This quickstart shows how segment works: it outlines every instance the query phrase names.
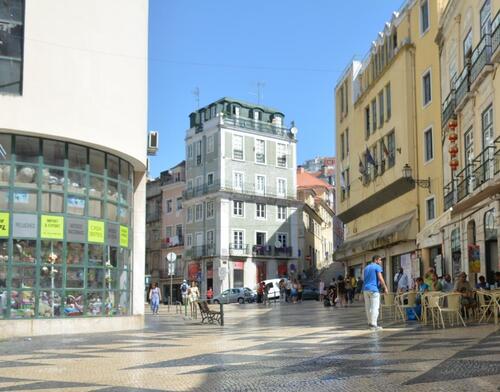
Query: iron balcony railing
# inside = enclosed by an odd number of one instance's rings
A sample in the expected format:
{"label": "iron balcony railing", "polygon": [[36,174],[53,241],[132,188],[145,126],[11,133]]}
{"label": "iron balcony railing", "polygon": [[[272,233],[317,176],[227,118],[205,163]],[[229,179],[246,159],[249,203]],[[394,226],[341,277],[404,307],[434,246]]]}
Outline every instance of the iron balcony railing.
{"label": "iron balcony railing", "polygon": [[288,128],[263,121],[229,115],[225,114],[223,118],[224,124],[232,126],[243,128],[284,138],[293,140],[294,136]]}
{"label": "iron balcony railing", "polygon": [[215,244],[209,244],[207,245],[203,245],[193,246],[185,250],[185,254],[187,258],[192,258],[211,257],[216,255],[216,249]]}
{"label": "iron balcony railing", "polygon": [[449,183],[445,185],[443,194],[444,198],[444,208],[448,209],[471,194],[484,184],[493,179],[500,173],[500,135],[492,144],[484,148],[482,152],[472,160],[460,171],[459,171]]}
{"label": "iron balcony railing", "polygon": [[183,191],[182,195],[184,200],[192,199],[190,198],[201,196],[218,191],[220,188],[220,181],[218,180],[212,184],[208,185],[209,184],[205,184],[201,186],[194,187],[190,189]]}
{"label": "iron balcony railing", "polygon": [[230,243],[229,246],[229,254],[230,256],[234,256],[251,255],[251,246],[250,244],[236,243]]}
{"label": "iron balcony railing", "polygon": [[456,105],[455,104],[455,91],[456,90],[452,89],[447,97],[444,101],[442,105],[442,127],[445,128],[447,123],[454,114]]}
{"label": "iron balcony railing", "polygon": [[267,245],[255,245],[236,243],[230,243],[229,246],[229,254],[232,256],[253,256],[276,257],[292,257],[293,248],[290,246],[285,246],[279,247]]}
{"label": "iron balcony railing", "polygon": [[492,51],[491,44],[491,38],[490,34],[485,34],[475,49],[472,54],[471,61],[470,84],[474,83],[486,65],[491,64],[491,55]]}
{"label": "iron balcony railing", "polygon": [[455,101],[456,107],[460,105],[470,90],[469,67],[470,66],[466,65],[458,78],[457,78],[455,86]]}
{"label": "iron balcony railing", "polygon": [[166,249],[179,246],[183,246],[184,244],[184,239],[182,235],[180,236],[175,236],[166,238],[162,240],[161,249]]}
{"label": "iron balcony railing", "polygon": [[491,44],[492,46],[492,53],[495,53],[498,48],[500,44],[500,9],[492,23],[492,28],[491,26],[492,32]]}

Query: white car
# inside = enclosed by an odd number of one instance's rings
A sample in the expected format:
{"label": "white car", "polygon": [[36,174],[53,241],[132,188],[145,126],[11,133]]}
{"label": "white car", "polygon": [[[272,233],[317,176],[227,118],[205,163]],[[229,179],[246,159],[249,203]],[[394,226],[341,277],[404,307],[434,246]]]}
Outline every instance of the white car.
{"label": "white car", "polygon": [[273,284],[272,288],[270,288],[268,296],[269,299],[279,299],[280,295],[279,282],[283,279],[285,283],[286,284],[288,280],[285,278],[277,278],[273,279],[264,280],[265,286],[269,283]]}

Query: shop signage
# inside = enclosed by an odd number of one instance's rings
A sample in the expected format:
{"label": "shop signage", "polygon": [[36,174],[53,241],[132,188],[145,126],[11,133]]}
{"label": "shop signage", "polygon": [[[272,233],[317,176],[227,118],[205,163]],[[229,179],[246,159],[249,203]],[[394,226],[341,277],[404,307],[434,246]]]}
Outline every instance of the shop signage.
{"label": "shop signage", "polygon": [[104,222],[92,220],[88,220],[88,240],[89,242],[100,243],[104,243]]}
{"label": "shop signage", "polygon": [[67,242],[86,242],[86,222],[84,219],[72,218],[66,218]]}
{"label": "shop signage", "polygon": [[107,228],[107,242],[110,246],[114,246],[118,247],[119,245],[119,225],[115,224],[108,223]]}
{"label": "shop signage", "polygon": [[41,215],[41,222],[40,226],[41,226],[40,234],[41,238],[50,239],[64,239],[64,217],[60,216],[46,215]]}
{"label": "shop signage", "polygon": [[20,238],[36,238],[38,230],[38,219],[37,215],[29,214],[19,214],[15,213],[17,214],[13,214],[13,236]]}
{"label": "shop signage", "polygon": [[244,262],[242,261],[237,261],[233,262],[233,269],[238,270],[243,270],[244,268]]}
{"label": "shop signage", "polygon": [[9,224],[9,216],[10,216],[8,212],[0,212],[0,237],[8,237],[9,235],[9,231],[10,227]]}
{"label": "shop signage", "polygon": [[120,226],[120,247],[127,248],[128,248],[129,244],[129,231],[128,227],[121,225]]}
{"label": "shop signage", "polygon": [[480,249],[479,245],[475,244],[469,244],[468,247],[469,272],[470,273],[480,273],[481,268],[480,259]]}

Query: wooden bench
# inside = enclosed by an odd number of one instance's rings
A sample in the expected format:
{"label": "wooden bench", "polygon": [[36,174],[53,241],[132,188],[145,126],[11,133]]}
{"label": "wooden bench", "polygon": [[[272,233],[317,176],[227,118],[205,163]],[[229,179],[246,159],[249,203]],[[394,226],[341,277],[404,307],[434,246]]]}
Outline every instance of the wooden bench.
{"label": "wooden bench", "polygon": [[219,311],[215,311],[210,309],[207,301],[201,300],[203,301],[198,301],[198,305],[200,310],[200,314],[202,318],[202,324],[206,319],[208,323],[212,323],[216,322],[220,324],[221,325],[223,325],[224,321],[223,322],[223,317],[222,304],[221,306],[221,310]]}

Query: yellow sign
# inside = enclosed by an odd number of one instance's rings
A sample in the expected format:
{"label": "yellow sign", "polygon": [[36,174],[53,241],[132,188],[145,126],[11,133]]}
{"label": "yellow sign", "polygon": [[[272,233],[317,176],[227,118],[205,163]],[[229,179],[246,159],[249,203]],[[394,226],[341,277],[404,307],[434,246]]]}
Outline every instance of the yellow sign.
{"label": "yellow sign", "polygon": [[10,232],[9,229],[10,229],[9,222],[9,213],[7,212],[0,212],[0,237],[8,237]]}
{"label": "yellow sign", "polygon": [[40,234],[42,238],[51,239],[64,239],[64,217],[61,216],[43,215],[41,217],[41,234]]}
{"label": "yellow sign", "polygon": [[120,225],[120,246],[126,248],[129,246],[129,231],[128,227]]}
{"label": "yellow sign", "polygon": [[100,243],[104,243],[104,222],[92,220],[88,220],[88,240],[89,242]]}

